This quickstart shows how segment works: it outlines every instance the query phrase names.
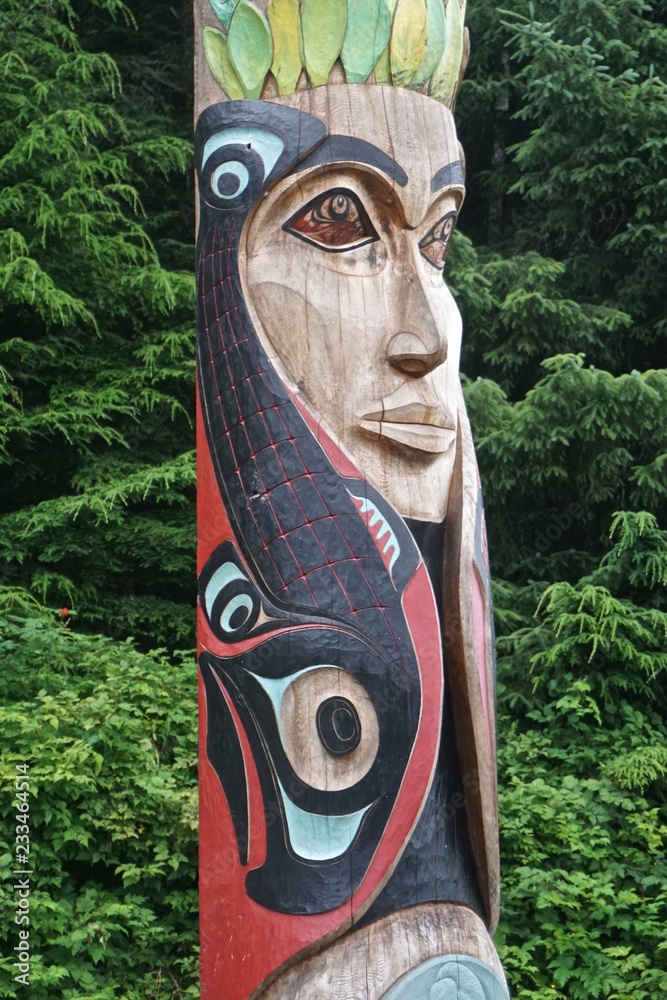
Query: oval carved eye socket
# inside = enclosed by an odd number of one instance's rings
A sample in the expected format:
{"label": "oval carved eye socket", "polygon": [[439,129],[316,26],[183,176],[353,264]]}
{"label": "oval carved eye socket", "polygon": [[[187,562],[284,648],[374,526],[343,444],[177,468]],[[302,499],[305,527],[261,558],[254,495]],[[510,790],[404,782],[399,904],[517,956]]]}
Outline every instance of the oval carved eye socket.
{"label": "oval carved eye socket", "polygon": [[288,760],[300,780],[316,789],[334,791],[352,788],[370,771],[379,751],[379,724],[377,714],[368,693],[359,681],[343,669],[323,665],[299,674],[285,690],[279,710],[281,739]]}
{"label": "oval carved eye socket", "polygon": [[316,722],[319,737],[322,743],[329,752],[336,755],[340,755],[349,753],[356,749],[361,740],[361,725],[358,714],[352,702],[347,699],[338,697],[329,697],[320,704],[317,711]]}
{"label": "oval carved eye socket", "polygon": [[441,271],[444,267],[445,261],[457,220],[457,212],[451,212],[437,222],[420,242],[419,247],[422,256],[435,267]]}
{"label": "oval carved eye socket", "polygon": [[347,189],[335,189],[318,196],[301,209],[284,224],[283,229],[303,240],[330,252],[340,252],[358,248],[379,238],[364,208],[356,195]]}
{"label": "oval carved eye socket", "polygon": [[234,562],[226,561],[215,570],[206,584],[203,596],[203,605],[211,627],[218,638],[225,642],[237,641],[247,635],[256,623],[260,610],[259,598],[250,582]]}

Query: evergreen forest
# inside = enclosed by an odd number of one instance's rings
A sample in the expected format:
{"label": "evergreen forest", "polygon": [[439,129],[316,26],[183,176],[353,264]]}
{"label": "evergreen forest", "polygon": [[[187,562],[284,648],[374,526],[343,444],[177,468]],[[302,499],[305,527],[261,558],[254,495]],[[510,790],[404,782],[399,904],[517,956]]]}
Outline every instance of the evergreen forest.
{"label": "evergreen forest", "polygon": [[[194,660],[194,201],[192,171],[192,11],[188,0],[2,0],[0,7],[0,836],[0,996],[43,1000],[165,1000],[198,995],[196,856],[196,672]],[[484,486],[495,601],[498,663],[499,800],[503,893],[497,946],[516,1000],[658,1000],[667,995],[667,74],[667,0],[469,0],[471,59],[455,112],[467,158],[468,194],[445,275],[465,317],[462,374]],[[30,986],[15,981],[16,765],[30,764]]]}

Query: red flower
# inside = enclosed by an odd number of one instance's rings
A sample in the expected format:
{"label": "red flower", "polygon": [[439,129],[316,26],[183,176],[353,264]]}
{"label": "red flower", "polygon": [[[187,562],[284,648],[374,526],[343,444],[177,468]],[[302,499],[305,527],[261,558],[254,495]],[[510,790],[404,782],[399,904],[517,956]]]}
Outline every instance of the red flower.
{"label": "red flower", "polygon": [[64,607],[60,609],[59,610],[59,614],[61,618],[65,618],[65,617],[69,616],[70,610],[68,607]]}

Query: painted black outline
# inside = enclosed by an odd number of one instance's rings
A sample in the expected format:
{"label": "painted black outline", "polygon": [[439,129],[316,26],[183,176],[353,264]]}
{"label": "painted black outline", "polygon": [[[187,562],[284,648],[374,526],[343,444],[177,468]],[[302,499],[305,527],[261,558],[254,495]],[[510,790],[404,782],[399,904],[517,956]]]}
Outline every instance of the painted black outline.
{"label": "painted black outline", "polygon": [[[203,651],[199,658],[200,670],[216,674],[208,680],[213,714],[208,723],[214,729],[216,709],[220,727],[218,775],[223,790],[237,779],[244,786],[247,777],[230,775],[223,760],[227,747],[237,754],[232,725],[246,732],[257,768],[264,804],[280,822],[267,822],[267,855],[264,863],[246,875],[248,897],[276,912],[323,913],[349,900],[363,880],[385,832],[411,758],[421,715],[422,689],[420,667],[401,600],[412,569],[420,564],[419,552],[403,522],[394,533],[407,541],[391,576],[348,490],[364,497],[376,493],[366,481],[341,477],[263,352],[245,302],[239,272],[239,245],[248,214],[266,187],[295,168],[327,134],[324,123],[296,109],[235,100],[206,110],[197,125],[197,149],[220,124],[261,124],[285,135],[286,148],[269,176],[254,182],[228,206],[212,207],[200,193],[201,219],[198,241],[198,371],[206,436],[220,493],[246,570],[268,604],[284,611],[274,633],[236,658]],[[311,664],[332,646],[326,661],[349,671],[381,700],[379,752],[369,772],[353,787],[325,793],[300,783],[281,747],[274,710],[260,683],[247,673],[255,662],[261,675],[281,677],[293,672],[295,658]],[[265,417],[278,414],[284,431],[298,446],[287,482],[297,482],[301,469],[312,478],[329,513],[327,520],[340,535],[339,523],[345,517],[343,545],[331,538],[318,542],[329,559],[319,579],[315,558],[310,558],[307,539],[296,536],[297,526],[271,523],[286,506],[280,485],[265,494],[272,504],[255,505],[263,456],[285,439]],[[293,804],[319,815],[346,815],[356,802],[368,807],[350,847],[337,858],[306,862],[293,854],[276,778]],[[309,596],[294,588],[287,572],[270,563],[269,544],[278,525],[284,534],[295,531],[293,553],[303,575],[310,574],[313,590]],[[342,581],[337,586],[352,611],[336,609],[323,591],[333,577],[327,568],[363,560],[368,586]],[[234,419],[247,413],[252,427],[250,456],[238,466],[233,439]],[[235,791],[239,856],[245,857],[243,788]],[[261,382],[256,400],[247,406],[235,388],[250,380]],[[304,511],[307,525],[325,519]],[[232,715],[218,704],[221,698],[232,707]]]}
{"label": "painted black outline", "polygon": [[463,166],[460,160],[456,160],[445,165],[436,172],[431,181],[431,191],[434,193],[447,186],[460,186],[465,188],[465,175]]}
{"label": "painted black outline", "polygon": [[[441,273],[444,272],[446,257],[450,247],[458,218],[458,211],[452,210],[444,215],[435,223],[418,243],[420,254],[424,260]],[[454,218],[454,225],[451,232],[445,247],[445,254],[442,266],[435,263],[424,253],[423,245],[428,238],[431,237],[431,242],[435,242],[434,231],[450,218]]]}
{"label": "painted black outline", "polygon": [[[298,209],[282,227],[284,231],[308,244],[329,253],[337,253],[346,252],[360,248],[371,243],[379,241],[379,237],[358,195],[349,189],[340,187],[330,189],[316,196],[304,206]],[[319,203],[337,194],[342,194],[351,199],[357,207],[361,219],[365,227],[370,229],[374,235],[355,243],[339,247],[331,247],[307,236],[291,228],[295,220]]]}
{"label": "painted black outline", "polygon": [[404,169],[394,159],[374,145],[362,139],[347,135],[333,134],[326,139],[304,159],[297,166],[293,172],[296,173],[316,165],[326,165],[343,162],[362,163],[376,168],[382,171],[400,186],[405,187],[408,182],[408,176]]}
{"label": "painted black outline", "polygon": [[[361,741],[361,723],[355,706],[350,700],[341,696],[331,696],[323,700],[317,708],[316,717],[316,724],[318,735],[322,744],[329,753],[338,756],[344,756],[354,751]],[[345,739],[338,734],[333,717],[339,710],[345,710],[352,720],[354,730],[351,736]],[[331,718],[323,718],[327,709],[331,709]],[[333,736],[329,731],[329,727],[333,732]]]}

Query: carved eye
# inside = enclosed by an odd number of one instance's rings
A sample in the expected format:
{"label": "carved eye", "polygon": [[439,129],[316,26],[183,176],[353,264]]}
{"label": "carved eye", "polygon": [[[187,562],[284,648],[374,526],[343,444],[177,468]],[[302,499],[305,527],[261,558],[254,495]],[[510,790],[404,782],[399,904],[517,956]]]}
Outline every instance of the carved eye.
{"label": "carved eye", "polygon": [[260,609],[259,601],[254,589],[247,578],[233,562],[225,562],[214,571],[204,589],[204,607],[211,626],[216,635],[224,641],[229,642],[244,638],[256,623]]}
{"label": "carved eye", "polygon": [[444,269],[445,260],[457,220],[457,212],[451,212],[437,222],[420,242],[419,247],[422,256],[435,267],[440,270]]}
{"label": "carved eye", "polygon": [[351,788],[368,773],[377,755],[379,744],[379,727],[376,713],[367,691],[352,675],[341,669],[324,665],[299,673],[285,690],[278,712],[284,748],[290,763],[301,780],[312,787],[329,791]]}
{"label": "carved eye", "polygon": [[242,193],[248,185],[250,177],[247,167],[241,161],[227,161],[222,163],[213,170],[210,183],[214,195],[221,199],[228,200],[236,197]]}
{"label": "carved eye", "polygon": [[361,740],[361,725],[359,716],[353,703],[346,698],[336,697],[328,697],[317,708],[316,719],[317,730],[321,742],[328,751],[335,755],[341,755],[349,753],[356,749]]}
{"label": "carved eye", "polygon": [[331,252],[339,252],[354,249],[377,240],[378,236],[357,196],[347,189],[336,189],[319,196],[294,215],[282,228],[309,243]]}

